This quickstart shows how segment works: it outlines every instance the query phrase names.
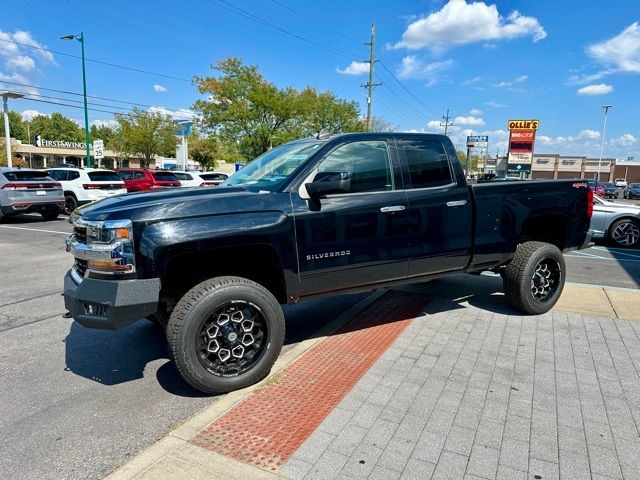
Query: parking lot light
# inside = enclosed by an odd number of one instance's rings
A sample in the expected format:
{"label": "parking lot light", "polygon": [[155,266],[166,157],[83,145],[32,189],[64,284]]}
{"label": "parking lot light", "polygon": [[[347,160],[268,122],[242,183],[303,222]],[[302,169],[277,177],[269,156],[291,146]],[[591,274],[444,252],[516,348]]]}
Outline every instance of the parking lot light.
{"label": "parking lot light", "polygon": [[84,41],[84,36],[82,31],[79,35],[75,35],[71,34],[61,37],[61,40],[69,41],[76,40],[81,43],[82,76],[83,80],[84,113],[85,138],[86,148],[86,167],[90,167],[90,158],[89,135],[88,114],[87,99],[86,76],[85,60]]}
{"label": "parking lot light", "polygon": [[606,130],[606,126],[608,110],[614,106],[612,105],[603,105],[602,108],[604,111],[604,121],[602,133],[601,144],[601,148],[598,165],[596,182],[600,182],[601,173],[600,175],[603,153],[605,136]]}
{"label": "parking lot light", "polygon": [[6,150],[7,161],[7,165],[10,169],[12,166],[12,159],[10,137],[10,133],[8,102],[8,98],[15,99],[20,98],[24,96],[24,94],[16,92],[8,91],[0,91],[0,95],[3,99],[3,110],[4,122]]}

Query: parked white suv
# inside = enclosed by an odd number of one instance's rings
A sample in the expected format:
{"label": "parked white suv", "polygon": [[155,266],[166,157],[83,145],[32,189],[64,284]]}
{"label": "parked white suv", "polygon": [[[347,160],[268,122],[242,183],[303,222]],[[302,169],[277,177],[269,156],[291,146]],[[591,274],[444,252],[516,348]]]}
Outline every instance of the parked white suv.
{"label": "parked white suv", "polygon": [[125,185],[121,178],[117,175],[115,171],[102,169],[88,168],[52,168],[46,170],[51,178],[61,183],[65,198],[65,209],[66,213],[70,213],[77,207],[87,203],[127,192]]}
{"label": "parked white suv", "polygon": [[195,187],[204,186],[204,182],[199,176],[198,172],[186,171],[188,172],[178,171],[171,171],[176,177],[179,181],[182,187]]}
{"label": "parked white suv", "polygon": [[627,186],[627,182],[625,178],[616,178],[615,181],[615,186],[617,187],[626,188]]}

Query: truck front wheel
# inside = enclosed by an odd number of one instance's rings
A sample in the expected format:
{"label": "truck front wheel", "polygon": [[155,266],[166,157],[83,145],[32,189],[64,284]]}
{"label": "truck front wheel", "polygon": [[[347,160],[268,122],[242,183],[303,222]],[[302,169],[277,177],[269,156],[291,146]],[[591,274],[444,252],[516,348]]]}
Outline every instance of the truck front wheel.
{"label": "truck front wheel", "polygon": [[504,270],[503,277],[504,290],[508,301],[513,307],[527,314],[542,314],[550,310],[558,300],[562,292],[565,281],[565,263],[563,255],[557,247],[551,244],[531,241],[518,245],[514,258]]}
{"label": "truck front wheel", "polygon": [[268,375],[283,345],[285,325],[283,312],[276,298],[266,289],[257,283],[241,277],[225,276],[212,278],[197,285],[187,292],[178,302],[172,312],[167,325],[167,339],[177,369],[187,382],[200,391],[212,394],[226,393],[257,383]]}

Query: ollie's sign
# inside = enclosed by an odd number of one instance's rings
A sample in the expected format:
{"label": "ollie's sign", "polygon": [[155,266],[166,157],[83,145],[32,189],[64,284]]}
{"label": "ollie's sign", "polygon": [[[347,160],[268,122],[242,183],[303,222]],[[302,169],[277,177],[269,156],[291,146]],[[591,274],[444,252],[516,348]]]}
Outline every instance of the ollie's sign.
{"label": "ollie's sign", "polygon": [[539,120],[509,120],[508,125],[510,132],[508,154],[508,164],[516,165],[518,170],[525,171],[529,170],[532,162],[533,153],[535,142],[535,133],[539,126]]}

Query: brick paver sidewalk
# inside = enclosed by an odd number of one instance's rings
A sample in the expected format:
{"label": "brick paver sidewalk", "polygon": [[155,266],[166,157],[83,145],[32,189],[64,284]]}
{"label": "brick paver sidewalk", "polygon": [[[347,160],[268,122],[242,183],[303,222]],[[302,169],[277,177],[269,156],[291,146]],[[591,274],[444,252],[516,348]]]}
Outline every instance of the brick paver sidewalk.
{"label": "brick paver sidewalk", "polygon": [[467,479],[537,479],[640,478],[640,381],[640,322],[555,312],[537,317],[525,317],[488,309],[454,303],[442,298],[432,301],[425,316],[415,319],[278,472],[291,479],[355,478],[396,479],[462,478]]}

